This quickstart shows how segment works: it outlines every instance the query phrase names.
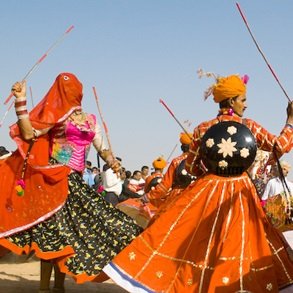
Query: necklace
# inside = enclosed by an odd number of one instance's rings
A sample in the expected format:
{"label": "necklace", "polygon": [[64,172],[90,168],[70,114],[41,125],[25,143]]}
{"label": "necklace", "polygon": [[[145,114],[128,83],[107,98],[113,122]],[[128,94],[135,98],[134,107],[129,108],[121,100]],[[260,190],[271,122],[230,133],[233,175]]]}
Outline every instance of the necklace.
{"label": "necklace", "polygon": [[71,120],[75,123],[79,125],[83,125],[85,123],[86,119],[86,114],[84,112],[80,111],[77,111],[73,112],[71,116]]}

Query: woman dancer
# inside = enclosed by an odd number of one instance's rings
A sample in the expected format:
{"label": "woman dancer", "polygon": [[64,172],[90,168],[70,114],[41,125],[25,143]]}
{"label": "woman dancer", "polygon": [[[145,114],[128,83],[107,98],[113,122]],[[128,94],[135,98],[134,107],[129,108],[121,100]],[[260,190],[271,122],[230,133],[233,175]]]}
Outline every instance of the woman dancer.
{"label": "woman dancer", "polygon": [[[83,112],[81,105],[82,97],[82,85],[75,75],[68,73],[61,73],[57,77],[50,90],[37,106],[28,114],[26,106],[26,84],[18,82],[12,86],[12,91],[15,97],[15,108],[18,119],[17,124],[13,125],[10,130],[11,137],[16,141],[18,148],[1,166],[0,173],[0,188],[1,192],[0,207],[1,222],[0,231],[0,245],[18,254],[35,252],[36,256],[42,259],[40,292],[50,292],[49,285],[52,265],[48,260],[57,263],[61,271],[74,277],[78,283],[95,279],[106,264],[141,232],[141,228],[136,225],[133,220],[107,202],[83,181],[82,174],[91,142],[103,160],[116,172],[120,169],[120,165],[105,146],[99,126],[94,115]],[[64,278],[56,267],[55,285],[54,292],[64,292],[63,284]]]}

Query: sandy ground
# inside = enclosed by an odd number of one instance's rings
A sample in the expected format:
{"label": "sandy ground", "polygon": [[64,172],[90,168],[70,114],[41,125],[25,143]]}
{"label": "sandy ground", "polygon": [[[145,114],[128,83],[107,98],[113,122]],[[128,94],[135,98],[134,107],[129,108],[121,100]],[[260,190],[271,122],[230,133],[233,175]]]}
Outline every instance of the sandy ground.
{"label": "sandy ground", "polygon": [[[38,260],[34,259],[27,260],[26,256],[22,257],[14,256],[16,255],[9,254],[0,260],[0,293],[37,293],[39,286],[39,274],[40,264]],[[115,284],[110,280],[103,283],[93,283],[89,282],[80,285],[75,283],[74,280],[67,276],[65,282],[66,293],[123,293],[127,292],[120,287]],[[53,277],[51,281],[53,286]]]}

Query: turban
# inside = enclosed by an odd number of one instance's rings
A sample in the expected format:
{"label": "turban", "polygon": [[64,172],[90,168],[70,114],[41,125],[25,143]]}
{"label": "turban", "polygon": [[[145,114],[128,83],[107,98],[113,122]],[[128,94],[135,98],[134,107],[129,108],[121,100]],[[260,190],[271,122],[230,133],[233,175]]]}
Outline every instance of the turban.
{"label": "turban", "polygon": [[180,140],[181,144],[184,144],[189,145],[191,143],[193,135],[191,134],[193,133],[188,133],[188,134],[184,132],[183,131],[180,135]]}
{"label": "turban", "polygon": [[214,102],[219,103],[224,100],[238,96],[243,95],[245,95],[246,91],[246,88],[245,81],[238,76],[236,75],[230,75],[232,76],[225,77],[221,77],[217,79],[217,83],[214,85],[213,90],[212,92],[214,97]]}
{"label": "turban", "polygon": [[157,159],[152,162],[154,163],[152,163],[154,168],[157,169],[163,169],[165,168],[167,164],[165,160],[161,157],[157,158]]}

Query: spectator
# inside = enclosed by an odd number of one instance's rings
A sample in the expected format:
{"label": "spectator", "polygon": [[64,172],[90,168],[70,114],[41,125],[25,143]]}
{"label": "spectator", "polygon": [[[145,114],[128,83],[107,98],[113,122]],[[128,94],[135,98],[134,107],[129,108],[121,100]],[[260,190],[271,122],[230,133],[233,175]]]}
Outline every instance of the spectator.
{"label": "spectator", "polygon": [[86,161],[86,164],[85,169],[83,175],[83,179],[86,183],[88,185],[91,187],[95,184],[94,180],[91,167],[92,165],[93,164],[89,161]]}

